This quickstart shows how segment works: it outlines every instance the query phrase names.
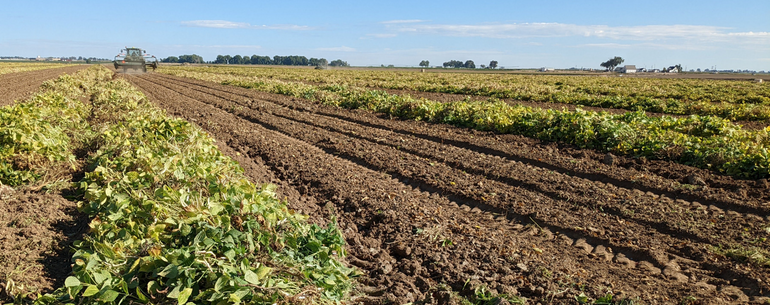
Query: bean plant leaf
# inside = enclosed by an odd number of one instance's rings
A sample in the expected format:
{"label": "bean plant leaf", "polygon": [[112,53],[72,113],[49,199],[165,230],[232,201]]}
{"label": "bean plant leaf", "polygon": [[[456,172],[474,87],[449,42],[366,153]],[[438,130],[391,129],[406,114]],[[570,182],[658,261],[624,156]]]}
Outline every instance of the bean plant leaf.
{"label": "bean plant leaf", "polygon": [[113,290],[107,290],[101,295],[100,299],[105,302],[113,302],[119,295],[119,293]]}
{"label": "bean plant leaf", "polygon": [[244,273],[244,279],[248,282],[255,285],[259,284],[259,279],[260,279],[259,275],[250,270],[246,270]]}
{"label": "bean plant leaf", "polygon": [[81,285],[81,283],[77,278],[73,276],[70,276],[65,279],[65,287],[75,287]]}
{"label": "bean plant leaf", "polygon": [[98,293],[99,292],[99,288],[95,285],[89,285],[85,290],[83,293],[83,296],[86,297],[92,296]]}
{"label": "bean plant leaf", "polygon": [[188,288],[190,287],[184,289],[179,293],[178,300],[178,304],[181,305],[186,304],[188,299],[192,293],[192,288]]}

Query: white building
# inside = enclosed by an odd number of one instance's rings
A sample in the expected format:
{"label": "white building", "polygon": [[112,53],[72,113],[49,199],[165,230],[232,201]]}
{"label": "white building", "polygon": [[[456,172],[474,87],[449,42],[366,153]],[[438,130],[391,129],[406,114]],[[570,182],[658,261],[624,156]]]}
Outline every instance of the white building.
{"label": "white building", "polygon": [[637,71],[635,65],[627,65],[620,67],[616,67],[615,71],[617,72],[624,73],[636,73]]}

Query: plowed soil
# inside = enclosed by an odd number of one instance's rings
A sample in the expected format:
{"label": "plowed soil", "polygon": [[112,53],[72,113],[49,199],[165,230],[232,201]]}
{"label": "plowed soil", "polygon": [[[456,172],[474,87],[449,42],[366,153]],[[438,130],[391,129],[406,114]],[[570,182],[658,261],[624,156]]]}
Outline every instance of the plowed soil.
{"label": "plowed soil", "polygon": [[674,163],[625,158],[517,136],[474,131],[445,125],[397,120],[362,111],[338,109],[295,98],[154,73],[138,76],[123,76],[145,92],[150,99],[169,112],[199,125],[217,139],[223,151],[241,163],[255,182],[275,182],[292,207],[322,222],[335,214],[349,244],[348,263],[364,271],[355,302],[373,304],[420,302],[431,304],[451,304],[449,289],[467,295],[477,288],[529,298],[529,303],[573,303],[581,292],[595,299],[611,291],[617,298],[640,299],[643,303],[666,304],[693,300],[705,304],[764,302],[770,294],[770,268],[719,254],[723,248],[768,248],[765,238],[770,237],[770,187],[766,181],[745,181]]}
{"label": "plowed soil", "polygon": [[63,285],[65,279],[71,271],[70,262],[72,255],[70,251],[72,242],[82,235],[86,222],[77,211],[76,203],[68,200],[59,195],[15,191],[7,186],[0,185],[0,300],[9,301],[20,292],[35,291],[45,293]]}
{"label": "plowed soil", "polygon": [[88,67],[88,65],[74,65],[60,68],[47,69],[35,71],[12,73],[0,75],[0,107],[8,105],[12,103],[16,100],[23,100],[29,97],[32,93],[36,92],[42,83],[47,80],[55,78],[64,73],[74,73],[80,70]]}

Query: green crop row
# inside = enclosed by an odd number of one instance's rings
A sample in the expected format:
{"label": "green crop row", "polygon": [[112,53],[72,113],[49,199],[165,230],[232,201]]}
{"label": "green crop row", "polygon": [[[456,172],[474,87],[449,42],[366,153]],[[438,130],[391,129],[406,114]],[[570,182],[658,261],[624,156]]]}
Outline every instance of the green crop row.
{"label": "green crop row", "polygon": [[634,156],[675,161],[684,164],[717,171],[734,176],[748,178],[762,178],[770,176],[770,128],[758,131],[744,130],[739,126],[719,117],[694,115],[686,118],[662,117],[651,117],[640,111],[621,114],[610,114],[605,112],[550,110],[509,104],[499,100],[479,101],[468,100],[445,103],[391,94],[383,91],[362,89],[336,85],[313,85],[262,78],[167,69],[164,73],[210,81],[268,92],[315,100],[325,104],[354,109],[365,109],[404,118],[449,124],[483,130],[522,135],[550,141],[558,141],[573,144],[583,148],[589,148]]}
{"label": "green crop row", "polygon": [[165,71],[181,70],[303,82],[309,82],[367,88],[380,88],[469,95],[538,102],[558,103],[683,115],[712,115],[734,120],[766,120],[770,118],[770,85],[745,81],[688,79],[666,79],[572,76],[458,73],[429,73],[378,71],[291,69],[281,68],[213,67],[163,67]]}
{"label": "green crop row", "polygon": [[[69,118],[39,115],[32,122],[42,127],[24,129],[17,134],[30,138],[28,147],[44,147],[35,152],[44,156],[66,156],[65,160],[72,160],[73,147],[85,146],[80,141],[91,143],[89,157],[80,161],[87,174],[74,186],[83,196],[80,209],[92,219],[88,236],[74,244],[73,274],[66,279],[64,287],[51,294],[38,296],[35,302],[39,304],[268,304],[279,302],[300,302],[325,303],[344,300],[352,287],[353,270],[342,265],[337,258],[345,255],[345,241],[333,221],[326,227],[308,224],[305,217],[290,210],[277,198],[272,185],[256,185],[248,181],[237,163],[220,153],[207,133],[183,120],[171,118],[155,107],[137,90],[121,79],[112,80],[110,71],[100,67],[95,67],[71,76],[64,76],[50,83],[44,96],[62,94],[60,99],[44,99],[37,97],[32,101],[1,109],[44,109],[43,114],[72,112]],[[2,142],[0,164],[10,164],[17,155],[25,153],[10,142]],[[48,145],[48,133],[34,139],[32,134],[47,129],[57,136],[58,145]],[[31,116],[3,117],[16,122]],[[0,127],[0,135],[9,128]],[[75,137],[78,131],[87,136]]]}
{"label": "green crop row", "polygon": [[0,183],[13,186],[33,183],[45,176],[50,177],[56,169],[75,167],[75,159],[73,143],[83,142],[87,127],[86,119],[88,111],[87,106],[77,99],[85,94],[79,87],[91,88],[93,80],[76,78],[65,74],[54,82],[48,81],[42,85],[43,90],[26,102],[0,108],[0,169]]}

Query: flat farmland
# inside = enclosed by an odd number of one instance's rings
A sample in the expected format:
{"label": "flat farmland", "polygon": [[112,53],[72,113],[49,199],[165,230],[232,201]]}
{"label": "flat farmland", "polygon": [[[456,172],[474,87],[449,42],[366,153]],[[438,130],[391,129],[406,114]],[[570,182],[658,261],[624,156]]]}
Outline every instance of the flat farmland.
{"label": "flat farmland", "polygon": [[[449,105],[432,112],[430,99],[387,91],[392,73],[344,70],[345,81],[338,80],[338,71],[324,71],[277,69],[172,67],[147,75],[125,77],[168,113],[193,122],[219,140],[220,147],[257,176],[279,184],[294,209],[307,213],[334,213],[349,247],[348,263],[364,271],[357,300],[364,303],[409,302],[448,297],[451,290],[464,295],[504,294],[538,302],[570,302],[584,293],[594,300],[611,292],[616,299],[641,300],[646,303],[678,303],[692,298],[708,303],[762,301],[768,292],[769,187],[760,156],[752,166],[753,173],[713,169],[718,160],[705,157],[703,164],[685,161],[688,147],[674,155],[634,153],[634,144],[627,150],[573,141],[568,131],[549,137],[528,134],[516,128],[478,128],[488,125],[471,106],[462,109],[473,119],[453,118],[461,112]],[[586,110],[561,110],[570,115],[594,115],[607,122],[624,122],[637,131],[656,125],[708,147],[715,137],[733,137],[724,141],[737,143],[750,136],[761,157],[767,136],[765,128],[743,129],[736,123],[745,117],[647,115],[636,112],[633,120],[609,113]],[[706,84],[701,96],[724,95],[719,107],[748,104],[744,99],[756,96],[755,107],[765,107],[768,86],[736,81],[727,93],[716,84]],[[427,74],[399,72],[400,77],[427,79]],[[406,99],[405,104],[381,104],[390,99]],[[424,88],[399,86],[398,90],[429,91]],[[443,104],[473,100],[448,98]],[[443,88],[463,86],[446,82]],[[535,113],[544,109],[526,106]],[[612,145],[624,146],[622,138]]]}
{"label": "flat farmland", "polygon": [[[72,68],[71,75],[55,77],[62,69],[9,73],[8,87],[31,87],[0,109],[0,263],[0,301],[16,303],[198,303],[501,304],[762,304],[770,299],[770,174],[767,84],[740,80],[625,79],[587,76],[545,76],[404,71],[332,70],[176,66],[141,75],[116,74],[110,67]],[[55,78],[38,89],[35,83]]]}

